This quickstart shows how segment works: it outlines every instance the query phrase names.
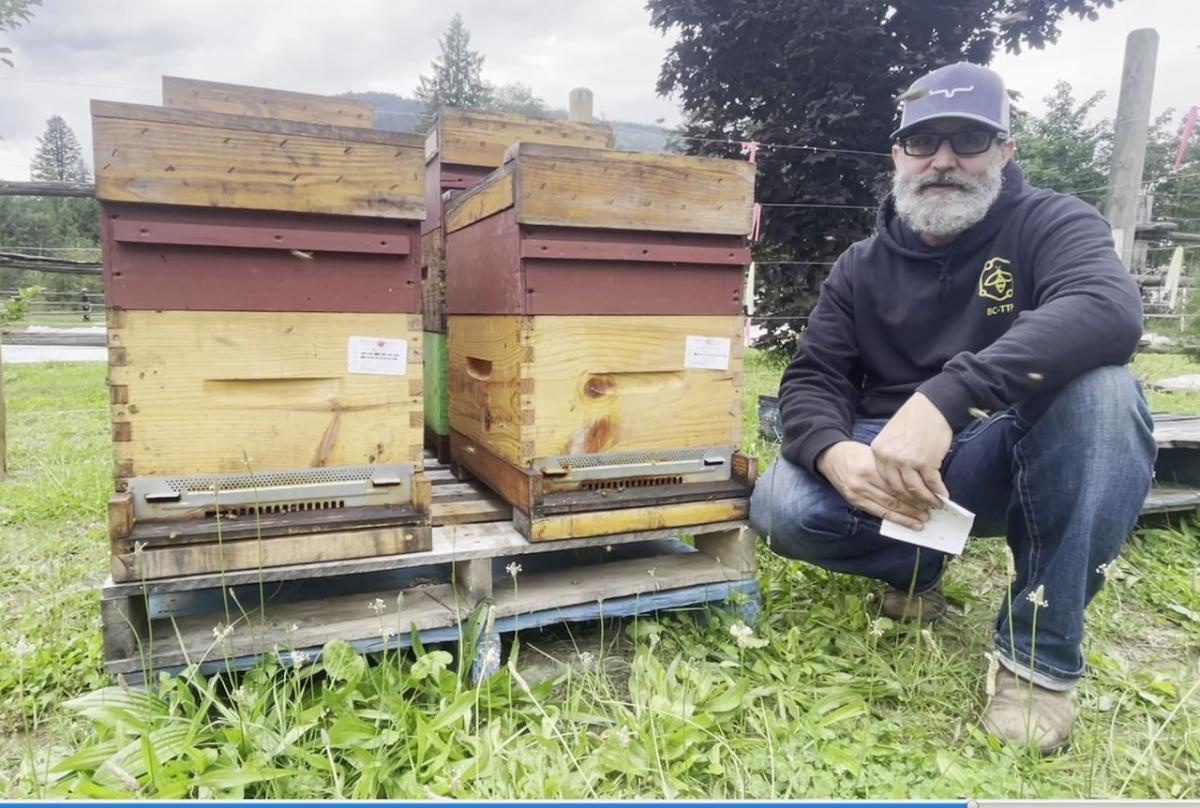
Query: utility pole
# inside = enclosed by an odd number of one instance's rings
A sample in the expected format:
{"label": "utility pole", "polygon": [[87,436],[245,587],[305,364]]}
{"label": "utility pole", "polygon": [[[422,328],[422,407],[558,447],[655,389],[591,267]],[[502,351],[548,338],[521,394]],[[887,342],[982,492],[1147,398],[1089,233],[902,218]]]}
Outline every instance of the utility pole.
{"label": "utility pole", "polygon": [[569,94],[569,121],[592,122],[593,118],[593,93],[589,88],[579,87],[571,90]]}
{"label": "utility pole", "polygon": [[1142,181],[1159,37],[1153,28],[1133,30],[1127,37],[1114,137],[1113,151],[1105,213],[1112,227],[1118,252],[1127,268],[1132,268],[1139,193]]}

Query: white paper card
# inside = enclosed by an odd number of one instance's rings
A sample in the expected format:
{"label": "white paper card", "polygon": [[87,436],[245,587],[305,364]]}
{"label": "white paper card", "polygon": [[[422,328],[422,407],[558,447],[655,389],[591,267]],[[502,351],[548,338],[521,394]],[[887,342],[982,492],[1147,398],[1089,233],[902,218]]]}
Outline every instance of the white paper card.
{"label": "white paper card", "polygon": [[696,336],[686,336],[684,368],[692,369],[728,370],[730,358],[731,339],[727,338]]}
{"label": "white paper card", "polygon": [[388,339],[372,337],[357,337],[353,336],[349,338],[348,359],[348,372],[352,374],[392,375],[401,376],[406,375],[408,343],[406,339]]}
{"label": "white paper card", "polygon": [[924,547],[955,555],[961,555],[976,515],[948,499],[943,499],[943,508],[930,511],[930,517],[921,531],[915,531],[889,520],[881,520],[881,535]]}

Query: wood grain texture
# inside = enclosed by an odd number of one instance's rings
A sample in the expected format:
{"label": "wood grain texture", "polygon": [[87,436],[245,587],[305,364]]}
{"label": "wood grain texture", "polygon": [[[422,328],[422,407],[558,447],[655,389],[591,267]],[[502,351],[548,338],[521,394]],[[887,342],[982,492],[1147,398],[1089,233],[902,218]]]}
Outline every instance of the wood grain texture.
{"label": "wood grain texture", "polygon": [[[136,476],[237,473],[246,471],[246,457],[254,471],[314,467],[421,461],[423,438],[421,393],[423,347],[419,315],[306,313],[131,311],[109,317],[110,384],[127,387],[125,402],[111,405],[113,423],[128,423],[128,440],[114,444],[115,460]],[[405,376],[350,374],[347,368],[350,336],[407,339],[408,364]]]}
{"label": "wood grain texture", "polygon": [[178,592],[280,581],[295,581],[443,564],[474,558],[491,558],[566,550],[574,550],[630,544],[737,529],[745,524],[743,519],[705,524],[656,529],[612,536],[586,537],[551,543],[531,543],[518,533],[507,516],[502,520],[460,525],[452,524],[433,528],[433,549],[421,552],[291,565],[287,567],[227,571],[223,574],[192,575],[130,583],[110,582],[101,589],[101,598],[105,600],[156,593]]}
{"label": "wood grain texture", "polygon": [[[734,445],[740,443],[743,354],[741,317],[536,316],[450,316],[447,347],[449,351],[450,427],[516,466],[529,466],[534,459],[569,454]],[[720,337],[730,339],[730,362],[727,370],[703,370],[684,368],[687,336]]]}
{"label": "wood grain texture", "polygon": [[424,162],[419,138],[371,130],[93,101],[92,108],[97,197],[101,200],[415,219],[424,219]]}
{"label": "wood grain texture", "polygon": [[514,179],[510,167],[501,169],[472,189],[455,198],[444,206],[444,232],[449,234],[513,206],[515,200],[514,193]]}
{"label": "wood grain texture", "polygon": [[163,75],[162,80],[162,103],[164,107],[236,115],[241,115],[335,125],[372,128],[374,124],[374,110],[372,104],[354,99],[183,78]]}
{"label": "wood grain texture", "polygon": [[[520,223],[564,226],[739,235],[747,235],[751,230],[755,166],[743,161],[685,156],[519,144],[515,157],[517,219]],[[463,194],[467,200],[475,190]]]}
{"label": "wood grain texture", "polygon": [[365,557],[384,556],[430,550],[432,532],[430,526],[400,526],[340,532],[318,533],[251,540],[152,548],[111,557],[111,574],[114,581],[132,581],[240,570],[246,570]]}
{"label": "wood grain texture", "polygon": [[446,332],[446,282],[445,241],[442,229],[438,228],[421,236],[421,248],[422,262],[421,271],[423,324],[426,331],[442,333]]}
{"label": "wood grain texture", "polygon": [[470,166],[499,167],[504,161],[506,151],[513,143],[522,142],[607,149],[613,142],[613,133],[609,125],[553,120],[541,120],[514,114],[475,111],[453,108],[441,108],[434,124],[434,131],[427,140],[427,158],[439,153],[442,162]]}
{"label": "wood grain texture", "polygon": [[683,503],[648,508],[627,508],[608,511],[594,511],[530,518],[519,511],[514,511],[514,527],[532,542],[549,541],[634,532],[747,518],[749,502],[745,497],[718,501]]}

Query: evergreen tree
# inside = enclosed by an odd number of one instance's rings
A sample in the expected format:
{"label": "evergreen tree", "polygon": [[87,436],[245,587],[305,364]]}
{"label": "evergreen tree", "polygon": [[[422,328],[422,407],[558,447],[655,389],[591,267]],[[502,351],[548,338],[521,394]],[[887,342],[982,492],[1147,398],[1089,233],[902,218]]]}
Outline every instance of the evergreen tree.
{"label": "evergreen tree", "polygon": [[45,133],[38,138],[38,148],[31,165],[31,178],[36,181],[85,182],[90,181],[90,173],[82,155],[82,150],[78,140],[61,116],[53,115],[48,119]]}
{"label": "evergreen tree", "polygon": [[432,76],[421,75],[416,95],[425,104],[424,121],[426,126],[440,106],[449,106],[472,108],[485,108],[490,106],[493,100],[493,89],[481,78],[481,71],[485,56],[470,48],[470,35],[460,14],[455,13],[444,35],[438,41],[441,55],[431,62]]}

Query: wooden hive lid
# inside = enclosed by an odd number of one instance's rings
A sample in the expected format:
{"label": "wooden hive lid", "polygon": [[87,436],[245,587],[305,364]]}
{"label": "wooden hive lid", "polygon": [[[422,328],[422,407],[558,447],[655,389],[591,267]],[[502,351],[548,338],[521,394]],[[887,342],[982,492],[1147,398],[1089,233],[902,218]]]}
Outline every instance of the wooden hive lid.
{"label": "wooden hive lid", "polygon": [[394,218],[419,221],[425,217],[423,139],[415,135],[362,128],[93,100],[91,104],[97,197],[101,200]]}
{"label": "wooden hive lid", "polygon": [[184,78],[164,75],[162,79],[162,105],[168,108],[236,115],[243,115],[311,123],[370,128],[374,126],[374,109],[371,104],[354,99]]}
{"label": "wooden hive lid", "polygon": [[599,148],[610,148],[613,144],[613,131],[607,124],[541,119],[513,114],[444,107],[439,110],[425,144],[427,161],[439,156],[442,163],[448,164],[495,168],[503,165],[507,148],[518,142]]}
{"label": "wooden hive lid", "polygon": [[755,166],[745,161],[691,156],[554,146],[520,142],[509,149],[505,164],[479,184],[447,203],[445,218],[448,233],[514,206],[517,223],[525,224],[746,236],[751,231],[754,194]]}

